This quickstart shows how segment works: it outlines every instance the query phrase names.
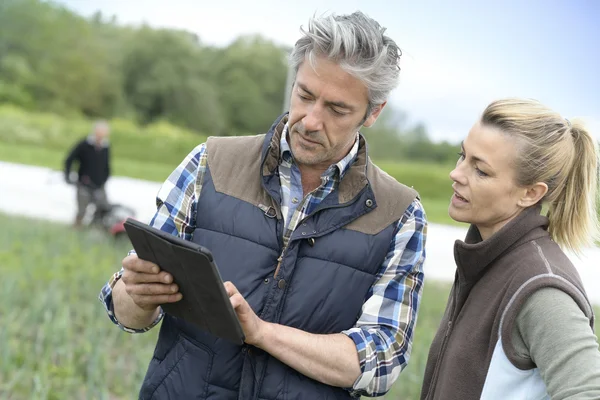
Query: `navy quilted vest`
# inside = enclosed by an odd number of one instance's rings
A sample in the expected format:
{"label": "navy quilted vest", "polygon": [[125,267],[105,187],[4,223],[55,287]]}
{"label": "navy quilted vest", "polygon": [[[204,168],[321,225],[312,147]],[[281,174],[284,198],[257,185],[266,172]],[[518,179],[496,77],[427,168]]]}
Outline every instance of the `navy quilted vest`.
{"label": "navy quilted vest", "polygon": [[[336,191],[324,200],[318,210],[303,221],[293,234],[283,254],[281,266],[276,278],[274,272],[283,249],[283,220],[279,212],[280,188],[276,168],[268,169],[270,154],[276,156],[269,145],[278,141],[272,137],[282,120],[277,120],[267,135],[242,139],[227,138],[209,148],[209,161],[196,211],[197,223],[193,241],[210,249],[224,281],[232,281],[262,319],[319,334],[338,333],[353,326],[359,316],[366,296],[389,249],[397,219],[375,233],[346,228],[349,224],[375,209],[376,204],[372,188],[367,182],[350,200],[340,204]],[[322,384],[295,371],[260,349],[248,345],[238,346],[203,332],[182,320],[166,315],[162,323],[158,342],[140,393],[140,399],[311,399],[350,399],[349,391]],[[254,155],[230,154],[220,149],[237,140],[253,141]],[[252,152],[252,145],[242,144],[246,151]],[[236,163],[247,167],[236,171]],[[233,179],[231,173],[244,175]],[[402,214],[409,202],[397,213]]]}

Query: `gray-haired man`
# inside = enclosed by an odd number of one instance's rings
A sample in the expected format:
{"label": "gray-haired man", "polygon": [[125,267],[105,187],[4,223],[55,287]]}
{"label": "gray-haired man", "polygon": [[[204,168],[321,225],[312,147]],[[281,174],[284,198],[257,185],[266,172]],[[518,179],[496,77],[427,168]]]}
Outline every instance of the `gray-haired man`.
{"label": "gray-haired man", "polygon": [[[65,161],[64,170],[65,181],[70,184],[76,183],[77,187],[77,212],[75,217],[74,226],[78,228],[81,224],[87,209],[90,204],[96,205],[96,212],[102,212],[108,208],[108,203],[105,189],[105,185],[110,176],[110,151],[108,138],[110,133],[109,125],[104,121],[99,121],[94,123],[91,134],[77,142],[70,151]],[[73,162],[78,162],[78,174],[76,182],[71,182],[70,175],[71,169]]]}
{"label": "gray-haired man", "polygon": [[182,297],[171,277],[157,266],[130,255],[123,262],[123,268],[112,277],[99,295],[112,321],[128,332],[145,332],[162,320],[159,339],[140,392],[140,399],[194,398],[199,399],[342,399],[385,394],[408,362],[422,288],[426,219],[416,192],[396,181],[371,163],[360,127],[374,124],[398,80],[400,50],[375,21],[360,13],[344,16],[312,19],[292,52],[291,65],[296,73],[288,112],[275,121],[266,135],[230,138],[213,137],[193,150],[167,179],[157,197],[158,209],[150,225],[207,247],[212,251],[247,339],[243,346],[237,346],[201,331],[182,320],[164,313],[158,304],[177,301]]}

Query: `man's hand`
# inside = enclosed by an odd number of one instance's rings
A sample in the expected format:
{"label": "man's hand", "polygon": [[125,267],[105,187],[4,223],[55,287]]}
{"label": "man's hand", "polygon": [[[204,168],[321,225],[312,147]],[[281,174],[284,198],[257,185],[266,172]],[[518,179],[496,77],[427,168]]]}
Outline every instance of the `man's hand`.
{"label": "man's hand", "polygon": [[260,344],[264,337],[264,330],[266,323],[258,317],[244,298],[230,281],[224,283],[225,289],[229,296],[232,305],[242,326],[245,336],[245,342],[248,344],[260,347]]}
{"label": "man's hand", "polygon": [[258,317],[244,298],[231,282],[225,282],[224,286],[244,331],[246,343],[262,349],[294,369],[311,378],[326,384],[341,387],[351,387],[361,373],[357,350],[354,341],[344,334],[316,335],[283,325],[266,322]]}
{"label": "man's hand", "polygon": [[126,293],[130,296],[134,303],[141,309],[149,311],[155,310],[160,304],[176,302],[182,299],[182,295],[178,291],[177,285],[172,283],[173,279],[171,275],[166,272],[161,270],[156,264],[139,259],[137,255],[134,254],[126,257],[123,261],[123,265],[124,271],[121,279],[124,284]]}

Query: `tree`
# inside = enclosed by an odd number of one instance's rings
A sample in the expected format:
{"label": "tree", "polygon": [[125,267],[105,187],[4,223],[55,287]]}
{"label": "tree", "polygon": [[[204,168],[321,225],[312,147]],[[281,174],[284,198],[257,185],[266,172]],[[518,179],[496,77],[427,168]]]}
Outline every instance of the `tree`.
{"label": "tree", "polygon": [[136,109],[141,122],[148,123],[161,118],[166,118],[190,128],[201,131],[218,133],[222,131],[224,125],[217,90],[208,79],[201,49],[193,37],[183,32],[167,30],[153,30],[147,26],[135,33],[123,62],[124,90],[126,98]]}
{"label": "tree", "polygon": [[284,49],[257,35],[253,35],[240,38],[221,51],[214,68],[216,79],[220,84],[221,99],[224,109],[224,115],[229,122],[231,134],[265,132],[275,118],[281,113],[284,97],[287,72],[286,53]]}

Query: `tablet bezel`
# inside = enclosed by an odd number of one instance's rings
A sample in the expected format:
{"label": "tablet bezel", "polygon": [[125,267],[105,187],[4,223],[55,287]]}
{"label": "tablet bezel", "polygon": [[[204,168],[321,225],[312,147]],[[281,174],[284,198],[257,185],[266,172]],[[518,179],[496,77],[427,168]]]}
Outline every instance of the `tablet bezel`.
{"label": "tablet bezel", "polygon": [[[141,238],[135,233],[139,233],[144,236],[149,235],[166,242],[170,245],[179,247],[196,255],[199,263],[202,263],[204,267],[210,268],[211,272],[204,275],[206,279],[216,280],[215,285],[220,296],[229,315],[225,316],[235,339],[231,337],[223,338],[231,341],[239,345],[243,345],[245,338],[243,330],[224,287],[223,281],[210,250],[193,242],[187,241],[181,238],[155,228],[132,218],[128,218],[124,223],[124,227],[133,246],[139,258],[156,264],[163,270],[169,273],[173,276],[174,283],[178,285],[183,296],[187,292],[193,289],[184,285],[187,281],[184,277],[180,276],[168,267],[159,265],[154,254],[137,251],[148,245],[137,242]],[[164,311],[168,311],[164,309],[176,309],[178,302],[174,303],[160,304]],[[194,316],[199,319],[205,319],[202,313],[197,311],[198,306]],[[190,321],[186,321],[195,325],[197,326],[196,322]],[[196,296],[190,296],[193,300]]]}

